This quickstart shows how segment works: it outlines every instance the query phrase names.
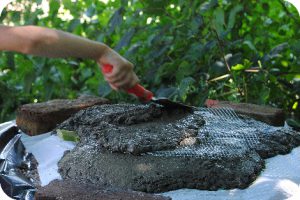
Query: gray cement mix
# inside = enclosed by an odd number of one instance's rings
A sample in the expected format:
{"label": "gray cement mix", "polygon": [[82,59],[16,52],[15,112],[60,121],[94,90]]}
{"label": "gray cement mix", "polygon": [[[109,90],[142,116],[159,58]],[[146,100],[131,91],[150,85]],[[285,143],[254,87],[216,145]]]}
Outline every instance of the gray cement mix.
{"label": "gray cement mix", "polygon": [[60,129],[74,130],[80,135],[80,141],[76,148],[65,154],[59,164],[59,170],[63,178],[85,183],[90,183],[101,186],[109,186],[148,192],[160,192],[183,188],[191,188],[211,190],[239,188],[246,188],[255,180],[264,167],[264,158],[280,154],[288,153],[293,147],[300,145],[300,134],[288,128],[276,128],[243,116],[238,120],[225,120],[204,112],[187,113],[181,110],[166,111],[163,107],[152,105],[136,105],[120,104],[114,105],[95,106],[80,112],[60,125]]}
{"label": "gray cement mix", "polygon": [[85,143],[94,142],[113,152],[131,153],[132,154],[138,155],[142,153],[170,149],[175,149],[177,146],[186,142],[188,137],[194,143],[199,142],[197,136],[198,130],[205,122],[201,116],[192,113],[188,113],[183,110],[165,110],[163,107],[154,105],[147,106],[139,105],[141,106],[124,104],[122,105],[106,105],[93,107],[83,111],[59,126],[60,129],[75,130]]}
{"label": "gray cement mix", "polygon": [[35,194],[35,200],[171,200],[171,198],[159,195],[149,194],[146,193],[127,190],[122,190],[115,188],[102,187],[96,186],[92,184],[84,184],[73,181],[61,180],[55,180],[51,182],[46,186],[38,188]]}
{"label": "gray cement mix", "polygon": [[245,151],[243,155],[233,156],[227,159],[220,158],[216,159],[195,158],[191,157],[173,157],[146,155],[138,156],[129,154],[115,153],[111,153],[93,146],[87,145],[82,146],[78,146],[64,157],[59,163],[60,172],[64,179],[71,179],[80,182],[91,183],[97,185],[101,185],[112,186],[122,188],[128,188],[139,191],[148,192],[160,192],[183,188],[192,188],[214,190],[221,188],[227,189],[234,188],[246,188],[248,184],[255,180],[256,176],[263,169],[263,162],[257,154]]}

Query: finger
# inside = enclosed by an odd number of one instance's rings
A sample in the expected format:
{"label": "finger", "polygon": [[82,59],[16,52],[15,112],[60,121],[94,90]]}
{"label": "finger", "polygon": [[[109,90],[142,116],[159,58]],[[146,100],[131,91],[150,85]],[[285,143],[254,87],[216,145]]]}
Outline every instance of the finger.
{"label": "finger", "polygon": [[128,81],[129,79],[128,83],[125,83],[127,84],[122,87],[126,87],[128,89],[133,87],[140,82],[139,81],[139,80],[136,74],[134,73],[131,74],[131,77],[128,78]]}
{"label": "finger", "polygon": [[110,82],[112,83],[119,82],[120,80],[124,79],[124,76],[125,78],[128,72],[122,71],[120,71],[120,73],[113,76],[105,75],[106,79]]}
{"label": "finger", "polygon": [[116,85],[112,83],[105,77],[105,79],[108,83],[112,89],[116,90],[120,90],[119,89]]}
{"label": "finger", "polygon": [[129,85],[131,86],[129,87],[132,87],[139,83],[139,79],[135,73],[134,72],[133,77],[134,78],[130,79],[131,81]]}
{"label": "finger", "polygon": [[120,89],[114,85],[109,83],[109,84],[112,89],[117,91],[118,90]]}
{"label": "finger", "polygon": [[129,74],[125,72],[122,73],[117,76],[112,78],[108,78],[109,82],[113,84],[117,84],[118,82],[122,82],[123,80],[127,78],[128,75],[129,77],[130,73]]}
{"label": "finger", "polygon": [[121,89],[125,89],[124,90],[131,88],[137,84],[138,80],[137,76],[133,73],[131,74],[127,74],[127,76],[123,78],[123,79],[119,81],[114,83],[115,86]]}

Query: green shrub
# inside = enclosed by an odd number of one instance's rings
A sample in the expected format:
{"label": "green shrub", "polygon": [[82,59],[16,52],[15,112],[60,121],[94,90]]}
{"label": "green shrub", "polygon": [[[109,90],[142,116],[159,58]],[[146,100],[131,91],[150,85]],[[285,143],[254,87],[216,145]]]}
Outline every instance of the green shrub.
{"label": "green shrub", "polygon": [[[59,29],[105,43],[119,52],[136,65],[135,69],[143,85],[154,92],[158,96],[164,96],[174,100],[201,107],[206,98],[243,102],[247,102],[284,108],[287,113],[293,113],[300,117],[299,105],[300,81],[300,34],[299,15],[294,7],[279,0],[272,1],[208,0],[204,1],[180,0],[148,0],[140,1],[132,0],[110,1],[106,4],[98,0],[76,0],[74,4],[71,0],[50,0],[50,9],[46,14],[40,6],[43,1],[18,0],[13,6],[23,5],[24,8],[13,10],[5,10],[0,19],[5,24],[23,25],[31,24]],[[124,101],[129,102],[135,101],[132,97],[112,91],[104,80],[95,63],[86,60],[72,59],[46,59],[6,52],[2,52],[0,63],[0,89],[7,92],[1,93],[1,111],[0,122],[13,118],[13,112],[19,104],[44,101],[55,98],[73,98],[82,93],[94,94],[107,97],[116,102]],[[66,12],[72,17],[67,18]]]}

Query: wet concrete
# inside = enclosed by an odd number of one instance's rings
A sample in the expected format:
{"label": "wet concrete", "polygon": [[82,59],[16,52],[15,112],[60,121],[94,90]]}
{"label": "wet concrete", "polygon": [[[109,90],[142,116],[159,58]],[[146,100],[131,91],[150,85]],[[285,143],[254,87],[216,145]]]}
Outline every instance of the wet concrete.
{"label": "wet concrete", "polygon": [[289,127],[277,127],[269,126],[263,123],[244,116],[244,120],[247,124],[248,126],[257,128],[256,129],[256,133],[258,140],[258,142],[248,146],[251,149],[255,151],[263,158],[268,158],[281,154],[286,154],[290,152],[295,147],[299,146],[300,144],[300,132],[293,130],[293,128]]}
{"label": "wet concrete", "polygon": [[35,200],[171,200],[171,198],[158,195],[149,194],[127,190],[122,190],[105,187],[101,187],[90,184],[79,184],[78,182],[70,181],[64,181],[54,180],[48,185],[44,187],[38,189],[35,195]]}
{"label": "wet concrete", "polygon": [[180,144],[184,145],[187,138],[194,138],[193,143],[199,142],[197,137],[198,130],[205,122],[201,116],[181,110],[166,110],[161,106],[152,105],[148,106],[139,105],[141,106],[124,104],[122,105],[110,105],[96,106],[83,111],[59,126],[60,129],[72,130],[77,132],[80,137],[82,142],[94,142],[113,152],[131,153],[132,154],[138,155],[142,153],[176,148]]}
{"label": "wet concrete", "polygon": [[262,169],[264,165],[258,154],[251,152],[245,152],[241,154],[232,155],[226,158],[212,158],[217,155],[206,155],[206,157],[195,157],[157,156],[151,155],[135,156],[130,154],[112,153],[94,146],[84,145],[77,147],[69,153],[67,153],[59,163],[60,172],[64,179],[70,179],[80,182],[91,183],[97,185],[101,185],[112,186],[122,188],[128,188],[139,191],[150,192],[160,192],[183,188],[192,188],[212,190],[216,190],[220,188],[226,189],[235,188],[246,188],[248,184],[255,180],[256,176]]}
{"label": "wet concrete", "polygon": [[168,111],[161,107],[153,105],[147,106],[122,104],[124,105],[109,105],[97,106],[81,111],[60,125],[59,129],[64,129],[77,131],[80,137],[80,141],[75,149],[65,154],[59,164],[59,169],[63,178],[98,185],[103,185],[149,192],[160,192],[183,188],[191,188],[211,190],[239,188],[246,188],[255,180],[264,167],[264,159],[275,155],[287,153],[294,147],[300,145],[300,134],[288,128],[282,127],[273,127],[246,117],[235,119],[228,115],[226,119],[205,111],[196,111],[192,113],[187,113],[180,110]]}

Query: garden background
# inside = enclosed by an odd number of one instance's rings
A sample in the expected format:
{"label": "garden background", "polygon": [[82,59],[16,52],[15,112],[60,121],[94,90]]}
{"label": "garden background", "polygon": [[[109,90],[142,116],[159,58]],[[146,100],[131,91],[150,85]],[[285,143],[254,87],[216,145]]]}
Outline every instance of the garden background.
{"label": "garden background", "polygon": [[[201,1],[187,0],[109,0],[105,1],[93,0],[39,0],[35,1],[23,0],[16,0],[5,8],[0,18],[0,23],[13,26],[20,25],[35,25],[64,30],[94,40],[105,43],[110,46],[133,63],[142,85],[151,90],[158,96],[162,96],[194,106],[201,106],[207,98],[237,102],[245,102],[282,108],[290,115],[299,118],[300,114],[300,17],[295,7],[281,0],[244,1],[240,0],[205,0]],[[112,91],[104,79],[98,68],[97,64],[89,60],[73,59],[50,59],[24,55],[12,52],[0,52],[0,123],[15,118],[15,111],[20,104],[39,102],[57,98],[74,98],[81,94],[91,94],[105,97],[117,102],[138,102],[129,95]]]}

